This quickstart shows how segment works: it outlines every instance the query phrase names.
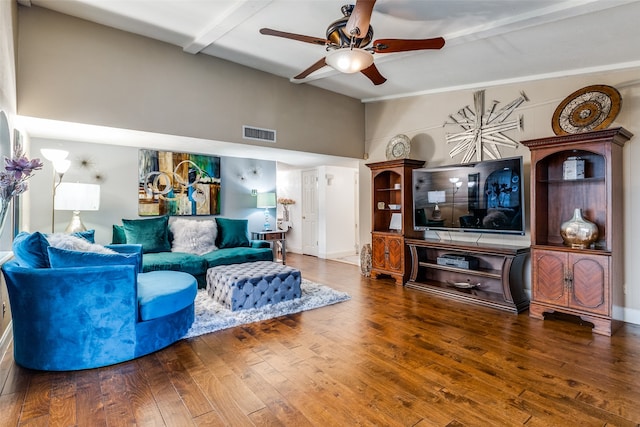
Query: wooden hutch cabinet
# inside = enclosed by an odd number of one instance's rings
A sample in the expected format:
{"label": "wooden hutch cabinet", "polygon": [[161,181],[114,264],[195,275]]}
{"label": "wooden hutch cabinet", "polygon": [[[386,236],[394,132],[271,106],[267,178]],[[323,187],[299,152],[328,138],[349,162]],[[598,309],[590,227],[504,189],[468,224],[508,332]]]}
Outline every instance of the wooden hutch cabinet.
{"label": "wooden hutch cabinet", "polygon": [[[613,319],[613,308],[624,306],[623,225],[623,193],[622,156],[623,146],[633,135],[622,127],[603,130],[525,141],[521,142],[531,150],[531,218],[532,296],[530,304],[530,315],[535,318],[544,319],[544,313],[559,312],[578,316],[594,325],[593,332],[610,336],[622,323]],[[582,209],[583,216],[598,226],[598,239],[591,247],[584,249],[573,248],[564,245],[560,232],[561,224],[571,218],[576,208]],[[568,177],[563,174],[563,165],[569,157],[584,160],[584,177]]]}
{"label": "wooden hutch cabinet", "polygon": [[391,276],[398,285],[403,285],[407,278],[410,269],[408,253],[404,241],[405,237],[417,237],[421,233],[413,231],[412,216],[412,170],[423,166],[425,161],[406,159],[366,164],[372,170],[372,220],[371,224],[372,242],[372,267],[371,274],[373,278],[383,274]]}

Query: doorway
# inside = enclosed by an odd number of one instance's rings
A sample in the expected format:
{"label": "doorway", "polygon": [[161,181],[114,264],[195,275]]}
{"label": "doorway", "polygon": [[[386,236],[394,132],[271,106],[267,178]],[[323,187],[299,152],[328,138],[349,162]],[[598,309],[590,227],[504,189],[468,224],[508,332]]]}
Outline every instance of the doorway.
{"label": "doorway", "polygon": [[306,170],[302,172],[302,249],[302,253],[306,255],[318,256],[318,170]]}

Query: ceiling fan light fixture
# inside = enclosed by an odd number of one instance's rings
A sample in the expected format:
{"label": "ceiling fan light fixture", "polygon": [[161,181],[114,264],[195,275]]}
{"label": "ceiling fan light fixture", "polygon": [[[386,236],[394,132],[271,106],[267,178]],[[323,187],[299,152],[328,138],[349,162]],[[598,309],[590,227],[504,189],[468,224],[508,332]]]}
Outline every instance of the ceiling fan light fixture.
{"label": "ceiling fan light fixture", "polygon": [[374,60],[372,53],[363,49],[357,48],[349,49],[343,48],[329,52],[326,57],[326,63],[338,71],[345,73],[355,73],[363,70],[371,66]]}

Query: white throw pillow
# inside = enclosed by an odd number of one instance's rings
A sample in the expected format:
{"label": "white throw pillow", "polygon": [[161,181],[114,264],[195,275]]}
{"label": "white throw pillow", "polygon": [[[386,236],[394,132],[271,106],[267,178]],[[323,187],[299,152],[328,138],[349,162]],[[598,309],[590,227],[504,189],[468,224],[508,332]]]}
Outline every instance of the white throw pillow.
{"label": "white throw pillow", "polygon": [[76,236],[62,233],[56,233],[45,236],[52,247],[69,250],[85,252],[91,252],[103,254],[116,254],[117,252],[98,244],[91,243],[84,239]]}
{"label": "white throw pillow", "polygon": [[217,235],[217,225],[215,220],[190,220],[178,218],[170,223],[169,227],[173,235],[172,252],[183,252],[201,255],[214,251],[218,249],[215,244]]}

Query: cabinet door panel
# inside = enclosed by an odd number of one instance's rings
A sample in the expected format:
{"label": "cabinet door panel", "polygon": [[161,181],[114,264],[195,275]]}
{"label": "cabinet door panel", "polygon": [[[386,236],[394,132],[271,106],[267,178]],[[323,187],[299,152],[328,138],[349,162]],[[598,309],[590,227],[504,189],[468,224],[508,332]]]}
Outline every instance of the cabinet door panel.
{"label": "cabinet door panel", "polygon": [[388,259],[388,266],[389,270],[400,271],[403,269],[404,249],[403,239],[399,237],[387,237]]}
{"label": "cabinet door panel", "polygon": [[377,236],[373,235],[372,238],[372,268],[385,269],[386,267],[386,253],[387,251],[385,238],[381,236]]}
{"label": "cabinet door panel", "polygon": [[571,256],[571,261],[573,272],[573,286],[570,301],[570,306],[595,313],[609,315],[608,290],[608,283],[609,257],[603,256]]}
{"label": "cabinet door panel", "polygon": [[549,251],[535,251],[533,261],[534,277],[532,290],[534,300],[537,301],[555,304],[566,305],[567,301],[567,295],[565,285],[565,268],[566,254]]}

